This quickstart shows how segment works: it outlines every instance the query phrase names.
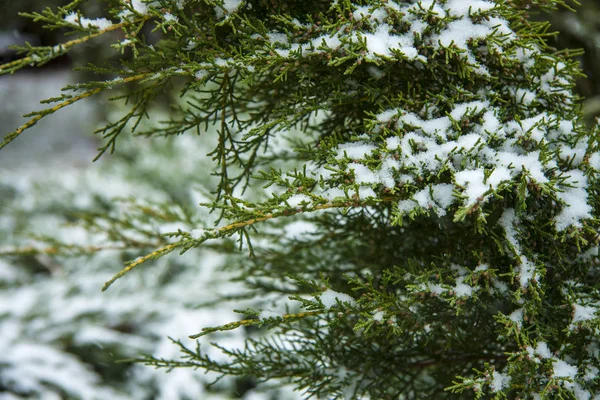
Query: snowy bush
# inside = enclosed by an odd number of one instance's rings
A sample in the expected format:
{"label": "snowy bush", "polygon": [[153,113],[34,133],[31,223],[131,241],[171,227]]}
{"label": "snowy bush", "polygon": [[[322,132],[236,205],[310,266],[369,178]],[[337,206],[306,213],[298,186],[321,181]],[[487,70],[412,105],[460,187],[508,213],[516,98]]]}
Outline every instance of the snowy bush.
{"label": "snowy bush", "polygon": [[[68,221],[89,236],[75,245],[56,231],[54,207],[48,206],[43,219],[50,229],[30,243],[16,237],[14,246],[3,250],[8,257],[38,255],[65,258],[65,275],[83,274],[82,255],[99,277],[111,273],[104,254],[126,258],[125,267],[104,283],[105,295],[94,295],[84,279],[77,284],[82,303],[93,301],[111,330],[128,316],[125,303],[111,307],[112,296],[132,296],[138,280],[159,279],[155,293],[129,302],[145,309],[140,318],[153,319],[152,309],[185,305],[180,322],[190,337],[178,341],[180,359],[165,350],[136,358],[147,365],[189,371],[195,367],[229,379],[238,377],[272,385],[289,383],[307,398],[592,398],[600,395],[598,377],[599,359],[598,224],[600,155],[598,126],[585,127],[579,100],[571,91],[580,72],[566,52],[553,52],[544,41],[547,25],[526,19],[531,5],[551,11],[563,1],[414,0],[410,1],[136,0],[108,2],[108,16],[92,20],[77,11],[77,2],[58,10],[31,15],[53,28],[68,28],[80,36],[56,47],[27,48],[25,58],[0,66],[2,73],[41,64],[101,34],[125,55],[120,64],[94,68],[111,79],[73,85],[46,110],[31,114],[31,120],[4,139],[3,148],[41,118],[82,99],[122,88],[112,100],[127,100],[124,113],[97,131],[105,140],[98,155],[121,150],[120,143],[143,147],[144,139],[122,139],[127,131],[156,140],[157,155],[144,148],[140,163],[102,176],[128,177],[130,197],[117,203],[110,195],[79,199],[76,189],[66,203],[77,211]],[[149,350],[143,339],[166,332],[143,320],[129,347],[122,331],[73,333],[73,343],[120,343],[127,353]],[[227,260],[207,283],[198,249],[207,249]],[[201,373],[173,377],[196,397],[203,388],[191,389]],[[154,105],[167,99],[171,109],[166,118],[156,118]],[[21,212],[28,220],[43,208],[33,200]],[[203,160],[197,134],[210,147],[208,165]],[[213,317],[193,316],[195,304],[203,304]],[[229,289],[207,296],[194,287]],[[200,200],[188,194],[198,185],[207,193]],[[4,380],[14,386],[17,363]],[[78,317],[77,309],[65,313],[70,322]],[[170,385],[152,375],[161,389]],[[32,347],[42,340],[34,333]],[[236,308],[239,318],[225,311]],[[107,155],[103,165],[115,164]],[[88,372],[88,385],[96,384]]]}

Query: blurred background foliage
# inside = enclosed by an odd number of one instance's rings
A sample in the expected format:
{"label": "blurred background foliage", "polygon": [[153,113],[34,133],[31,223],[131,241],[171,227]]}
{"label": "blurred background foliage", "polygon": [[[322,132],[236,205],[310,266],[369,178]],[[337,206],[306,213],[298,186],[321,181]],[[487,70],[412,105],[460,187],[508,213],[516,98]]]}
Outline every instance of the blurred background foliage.
{"label": "blurred background foliage", "polygon": [[555,31],[559,34],[548,39],[549,45],[559,50],[564,49],[583,49],[585,53],[577,58],[586,77],[579,78],[577,85],[578,94],[584,99],[584,112],[588,123],[594,123],[596,117],[600,117],[600,0],[579,0],[579,5],[573,1],[570,5],[578,12],[574,13],[566,8],[550,14],[540,13],[534,17],[539,20],[547,20],[550,24],[550,31]]}

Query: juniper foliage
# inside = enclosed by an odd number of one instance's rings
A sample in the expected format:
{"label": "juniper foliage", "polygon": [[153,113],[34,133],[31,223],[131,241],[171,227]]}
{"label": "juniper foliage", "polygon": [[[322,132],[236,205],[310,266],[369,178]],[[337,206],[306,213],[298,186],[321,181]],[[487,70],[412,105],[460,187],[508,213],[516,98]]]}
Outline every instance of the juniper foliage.
{"label": "juniper foliage", "polygon": [[[157,246],[129,263],[103,287],[104,291],[133,269],[174,252],[183,253],[207,244],[230,254],[237,244],[244,256],[232,268],[257,299],[268,294],[278,299],[279,310],[245,308],[239,320],[190,333],[192,340],[209,335],[227,357],[218,361],[194,342],[176,341],[184,356],[179,361],[150,356],[139,360],[156,367],[205,369],[226,376],[250,376],[258,382],[290,382],[308,398],[590,398],[600,395],[598,233],[600,151],[597,125],[589,129],[583,122],[580,100],[573,92],[574,80],[581,75],[572,51],[552,51],[546,44],[548,24],[527,19],[532,5],[550,11],[566,3],[552,0],[510,1],[459,0],[369,1],[189,0],[127,1],[107,0],[108,19],[88,19],[77,12],[80,0],[61,8],[27,15],[53,28],[68,28],[77,37],[54,47],[24,47],[25,58],[0,66],[0,73],[11,73],[27,65],[40,65],[97,36],[107,37],[124,56],[120,62],[90,69],[113,77],[71,86],[48,109],[30,114],[31,120],[5,138],[2,148],[43,117],[84,98],[122,88],[112,100],[126,101],[127,112],[97,131],[105,140],[97,156],[114,151],[125,132],[147,137],[205,134],[213,142],[214,182],[211,201],[201,204],[218,216],[215,223],[160,235]],[[153,244],[125,240],[122,229],[162,217],[141,207],[142,214],[130,214],[125,221],[106,214],[83,220],[83,227],[107,234],[101,247],[148,248]],[[144,119],[152,116],[152,106],[175,87],[184,101],[174,102],[168,120],[145,128]],[[244,348],[230,348],[217,344],[222,331],[268,327],[268,332],[247,339]],[[74,248],[57,243],[30,251],[67,253]],[[175,213],[168,216],[190,225],[198,219]]]}

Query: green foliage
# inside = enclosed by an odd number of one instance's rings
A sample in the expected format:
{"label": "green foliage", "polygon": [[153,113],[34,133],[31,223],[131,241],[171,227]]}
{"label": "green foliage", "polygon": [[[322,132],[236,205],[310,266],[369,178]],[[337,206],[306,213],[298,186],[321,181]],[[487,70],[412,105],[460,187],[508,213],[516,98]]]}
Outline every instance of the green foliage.
{"label": "green foliage", "polygon": [[[579,98],[572,93],[575,80],[582,75],[572,57],[578,52],[553,52],[546,44],[549,24],[529,21],[526,12],[531,5],[550,11],[566,3],[552,0],[502,2],[476,1],[262,1],[161,0],[148,3],[108,1],[109,17],[121,22],[108,25],[73,13],[80,1],[54,11],[28,15],[54,28],[68,28],[79,37],[54,48],[27,46],[24,59],[0,66],[0,73],[11,73],[29,64],[40,65],[97,36],[123,32],[111,45],[124,55],[120,63],[91,69],[114,77],[72,86],[49,109],[31,114],[31,121],[4,138],[1,149],[41,118],[86,97],[124,88],[110,99],[127,103],[125,114],[97,131],[105,139],[98,156],[115,149],[125,132],[150,138],[197,134],[208,136],[216,181],[209,187],[213,198],[202,205],[216,214],[215,224],[158,235],[143,230],[147,221],[196,223],[195,210],[174,211],[164,204],[157,210],[133,203],[131,215],[87,215],[78,221],[87,229],[108,233],[107,246],[154,248],[145,255],[126,263],[125,268],[106,283],[104,290],[142,263],[210,244],[226,254],[235,251],[231,237],[246,256],[230,268],[246,283],[255,299],[274,294],[280,304],[277,312],[251,307],[240,320],[189,334],[194,338],[235,329],[262,329],[241,348],[221,347],[226,360],[215,360],[203,348],[179,341],[184,360],[143,357],[146,364],[168,368],[197,367],[226,376],[249,376],[260,382],[290,382],[308,398],[588,398],[599,395],[598,290],[599,128],[584,125]],[[182,99],[172,102],[168,120],[143,128],[155,105],[175,91]],[[54,243],[47,249],[14,249],[6,254],[34,251],[67,255],[87,250]],[[130,228],[152,239],[140,245],[121,234]]]}

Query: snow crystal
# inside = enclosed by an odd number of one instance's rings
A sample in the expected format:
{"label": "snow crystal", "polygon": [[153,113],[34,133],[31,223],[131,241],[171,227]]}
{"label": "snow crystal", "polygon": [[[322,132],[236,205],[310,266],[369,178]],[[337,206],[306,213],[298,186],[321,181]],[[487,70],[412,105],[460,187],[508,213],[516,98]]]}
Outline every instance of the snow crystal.
{"label": "snow crystal", "polygon": [[380,322],[382,321],[384,316],[384,312],[382,311],[378,311],[373,314],[373,319],[376,321]]}
{"label": "snow crystal", "polygon": [[537,354],[544,359],[551,358],[552,358],[553,355],[550,350],[546,342],[540,341],[539,341],[536,346],[535,353]]}
{"label": "snow crystal", "polygon": [[348,303],[352,306],[355,306],[355,301],[352,297],[347,294],[334,291],[330,289],[325,290],[320,296],[321,301],[326,308],[330,308],[337,305],[338,301],[342,303]]}
{"label": "snow crystal", "polygon": [[163,16],[164,20],[168,22],[178,22],[178,18],[175,16],[167,12]]}
{"label": "snow crystal", "polygon": [[509,315],[509,319],[517,324],[517,325],[520,329],[522,326],[523,321],[524,313],[523,309],[518,309],[514,311]]}
{"label": "snow crystal", "polygon": [[[469,285],[465,283],[464,284],[464,278],[460,277],[459,277],[455,286],[452,290],[455,292],[456,296],[461,297],[469,297],[472,295],[474,288]],[[459,282],[459,280],[463,280],[462,282]]]}
{"label": "snow crystal", "polygon": [[517,232],[515,228],[514,229],[514,225],[516,218],[516,214],[514,209],[510,208],[505,210],[499,220],[500,223],[504,229],[506,234],[507,239],[515,249],[518,252],[520,252],[520,246],[517,239]]}
{"label": "snow crystal", "polygon": [[587,200],[587,178],[581,170],[570,170],[565,183],[572,187],[564,187],[562,192],[557,193],[557,197],[565,203],[564,207],[556,218],[556,229],[560,231],[565,229],[570,226],[581,226],[581,220],[593,217],[591,214],[592,209]]}
{"label": "snow crystal", "polygon": [[215,65],[222,67],[227,66],[228,66],[229,62],[233,61],[231,58],[226,60],[227,59],[220,58],[216,58],[214,61]]}
{"label": "snow crystal", "polygon": [[346,156],[351,159],[356,160],[365,158],[365,156],[369,155],[376,149],[375,145],[357,142],[352,143],[345,143],[338,146],[336,158],[340,159]]}
{"label": "snow crystal", "polygon": [[148,5],[141,0],[125,0],[126,3],[130,4],[131,8],[136,12],[140,14],[145,15],[149,13]]}
{"label": "snow crystal", "polygon": [[513,41],[516,37],[516,35],[512,29],[511,29],[507,20],[496,17],[492,17],[488,16],[488,17],[481,21],[481,24],[486,26],[492,30],[497,32],[509,39]]}
{"label": "snow crystal", "polygon": [[482,120],[483,118],[483,123],[482,127],[484,131],[491,133],[495,133],[497,132],[500,126],[500,122],[496,116],[493,111],[486,111],[483,115]]}
{"label": "snow crystal", "polygon": [[47,345],[40,344],[18,343],[10,349],[8,355],[5,359],[9,366],[3,373],[6,382],[15,382],[17,390],[26,392],[45,391],[40,382],[59,388],[71,397],[82,398],[93,398],[104,397],[110,398],[115,395],[107,390],[100,396],[98,385],[98,376],[83,364],[78,362],[77,358],[70,354],[63,353]]}
{"label": "snow crystal", "polygon": [[483,195],[489,188],[484,182],[484,171],[480,169],[475,170],[466,170],[455,173],[455,180],[458,185],[465,187],[464,193],[467,197],[466,204],[471,205],[483,200]]}
{"label": "snow crystal", "polygon": [[71,12],[64,17],[64,21],[73,24],[78,24],[79,22],[79,17],[76,12]]}
{"label": "snow crystal", "polygon": [[378,181],[377,177],[374,172],[364,165],[357,163],[349,163],[348,166],[349,169],[354,170],[355,179],[356,183],[361,184],[370,184],[377,183]]}
{"label": "snow crystal", "polygon": [[507,168],[502,166],[494,169],[487,179],[487,183],[492,189],[497,189],[501,182],[510,181],[511,177],[510,170]]}
{"label": "snow crystal", "polygon": [[317,177],[317,180],[320,176],[324,180],[328,180],[332,178],[333,172],[331,169],[324,167],[326,166],[321,166],[312,173]]}
{"label": "snow crystal", "polygon": [[408,214],[409,213],[417,207],[419,205],[413,200],[408,199],[410,200],[400,200],[397,206],[399,212],[404,214]]}
{"label": "snow crystal", "polygon": [[408,10],[414,12],[419,10],[428,10],[439,15],[443,15],[445,13],[443,9],[439,6],[440,0],[419,0],[417,3],[409,7]]}
{"label": "snow crystal", "polygon": [[530,105],[536,97],[535,93],[529,90],[518,88],[515,92],[514,94],[517,101],[525,105]]}
{"label": "snow crystal", "polygon": [[141,337],[126,334],[115,330],[100,326],[86,325],[79,327],[73,338],[74,342],[79,345],[86,344],[92,344],[98,346],[102,346],[106,344],[111,345],[124,345],[141,350],[148,348],[152,343],[151,341],[140,336]]}
{"label": "snow crystal", "polygon": [[331,36],[327,35],[324,35],[317,38],[312,41],[313,47],[318,47],[324,45],[330,49],[335,49],[339,48],[342,44],[342,43],[338,35]]}
{"label": "snow crystal", "polygon": [[354,19],[359,20],[364,19],[366,16],[381,23],[387,16],[387,12],[382,8],[375,8],[371,11],[369,11],[370,6],[358,6],[353,13]]}
{"label": "snow crystal", "polygon": [[521,262],[519,274],[519,279],[521,287],[526,288],[529,284],[532,279],[536,278],[535,265],[528,260],[525,256],[521,256]]}
{"label": "snow crystal", "polygon": [[459,146],[466,150],[470,150],[472,149],[481,143],[482,139],[480,135],[472,133],[473,134],[462,135],[457,141],[458,146]]}
{"label": "snow crystal", "polygon": [[413,38],[407,35],[402,36],[390,34],[389,32],[391,28],[388,24],[382,24],[377,27],[374,33],[366,33],[362,34],[366,42],[368,54],[373,58],[376,56],[392,57],[392,50],[398,50],[402,53],[409,59],[415,59],[418,55],[418,51],[413,45]]}
{"label": "snow crystal", "polygon": [[428,290],[432,293],[439,295],[440,295],[448,290],[439,284],[434,284],[432,285],[428,285]]}
{"label": "snow crystal", "polygon": [[[396,185],[396,181],[394,178],[394,170],[398,170],[400,167],[400,163],[392,158],[386,158],[377,172],[377,180],[381,183],[387,188],[391,189]],[[402,178],[399,179],[402,180]]]}
{"label": "snow crystal", "polygon": [[460,121],[467,113],[475,113],[480,111],[485,110],[489,107],[489,103],[482,101],[471,101],[473,102],[462,103],[456,104],[454,108],[450,114],[454,120]]}
{"label": "snow crystal", "polygon": [[523,47],[517,47],[515,51],[515,58],[528,69],[535,65],[535,55],[539,54],[539,49],[535,48],[532,49]]}
{"label": "snow crystal", "polygon": [[229,13],[231,13],[237,10],[240,6],[244,0],[224,0],[223,3],[223,8]]}
{"label": "snow crystal", "polygon": [[454,201],[454,197],[452,195],[454,186],[450,184],[436,184],[438,185],[433,185],[429,188],[426,188],[416,193],[413,198],[420,207],[427,209],[431,208],[434,209],[437,215],[442,216],[446,215],[446,208]]}
{"label": "snow crystal", "polygon": [[536,279],[537,277],[535,270],[535,264],[528,260],[527,257],[522,254],[521,248],[517,238],[517,231],[514,226],[515,222],[517,222],[516,214],[514,209],[506,209],[503,213],[499,221],[505,231],[507,240],[513,247],[520,262],[519,271],[519,280],[522,288],[527,287],[532,279]]}
{"label": "snow crystal", "polygon": [[478,13],[488,11],[495,7],[494,3],[490,1],[480,0],[472,0],[468,1],[462,0],[448,0],[445,7],[450,13],[452,15],[460,17],[468,15],[470,13]]}
{"label": "snow crystal", "polygon": [[284,44],[288,43],[288,39],[286,34],[278,32],[270,32],[266,34],[268,38],[271,43],[280,43]]}
{"label": "snow crystal", "polygon": [[[391,150],[396,150],[400,145],[400,138],[396,136],[392,136],[394,137],[388,137],[386,140],[386,147]],[[600,165],[600,157],[598,157],[599,161],[598,162],[599,167]]]}
{"label": "snow crystal", "polygon": [[491,387],[492,392],[498,392],[502,390],[508,386],[511,380],[510,376],[501,373],[496,371],[493,371],[492,376],[492,380],[490,384],[490,389]]}
{"label": "snow crystal", "polygon": [[97,28],[101,30],[106,29],[113,25],[112,22],[105,18],[91,19],[87,18],[78,16],[76,12],[72,12],[64,17],[64,21],[74,25],[78,25],[80,24],[85,28]]}
{"label": "snow crystal", "polygon": [[373,189],[369,187],[360,187],[358,193],[359,198],[362,199],[373,198],[377,198],[377,195]]}
{"label": "snow crystal", "polygon": [[512,167],[511,172],[513,176],[521,172],[525,169],[533,179],[540,183],[545,183],[549,181],[544,174],[544,169],[539,159],[540,155],[539,151],[531,152],[525,155],[520,155],[507,151],[499,151],[496,156],[497,164],[507,167]]}
{"label": "snow crystal", "polygon": [[236,11],[240,6],[244,0],[223,0],[223,4],[219,6],[219,5],[214,7],[215,14],[217,18],[218,19],[222,19],[225,15],[224,10],[228,15]]}
{"label": "snow crystal", "polygon": [[531,118],[523,119],[518,122],[512,121],[507,124],[509,132],[516,132],[518,137],[529,135],[534,141],[541,142],[544,138],[545,132],[539,129],[539,125],[546,123],[549,118],[547,113],[543,112]]}
{"label": "snow crystal", "polygon": [[436,202],[441,208],[445,209],[453,203],[455,199],[453,196],[454,185],[450,184],[436,184],[438,185],[433,185],[432,190],[432,194],[433,198]]}
{"label": "snow crystal", "polygon": [[377,120],[381,123],[386,123],[390,121],[393,117],[397,116],[399,110],[395,109],[390,109],[381,113],[376,116]]}
{"label": "snow crystal", "polygon": [[563,120],[559,122],[559,126],[558,128],[561,133],[565,136],[569,136],[574,133],[574,129],[575,129],[573,122],[574,121],[565,120]]}
{"label": "snow crystal", "polygon": [[435,206],[435,203],[434,203],[432,198],[431,197],[429,188],[426,188],[414,194],[413,198],[421,208],[431,208]]}
{"label": "snow crystal", "polygon": [[568,85],[569,83],[565,78],[557,74],[560,70],[559,65],[562,63],[558,63],[555,68],[551,68],[543,75],[535,80],[539,85],[539,90],[540,90],[549,94],[560,93],[568,94],[568,92],[561,87]]}
{"label": "snow crystal", "polygon": [[575,148],[567,145],[563,145],[558,148],[559,152],[559,157],[562,159],[568,159],[572,166],[579,166],[582,162],[587,152],[587,142],[581,140],[576,143]]}
{"label": "snow crystal", "polygon": [[434,43],[439,43],[444,47],[449,47],[453,44],[457,47],[468,51],[468,47],[467,42],[472,39],[480,38],[484,38],[492,33],[492,30],[488,27],[478,24],[473,24],[469,18],[463,18],[450,22],[441,32],[440,34],[434,37]]}
{"label": "snow crystal", "polygon": [[381,79],[384,75],[384,72],[380,69],[373,65],[371,65],[367,67],[367,72],[373,77],[377,79]]}
{"label": "snow crystal", "polygon": [[553,362],[554,373],[553,376],[556,377],[562,377],[574,379],[577,374],[577,367],[573,366],[562,360],[558,360]]}
{"label": "snow crystal", "polygon": [[433,135],[439,134],[445,137],[446,135],[446,131],[451,127],[452,123],[448,117],[445,116],[443,117],[427,120],[419,120],[419,126],[422,130],[422,131],[430,136],[435,136]]}
{"label": "snow crystal", "polygon": [[589,320],[595,318],[595,314],[597,310],[597,307],[591,306],[585,306],[574,304],[573,306],[574,310],[572,323]]}

